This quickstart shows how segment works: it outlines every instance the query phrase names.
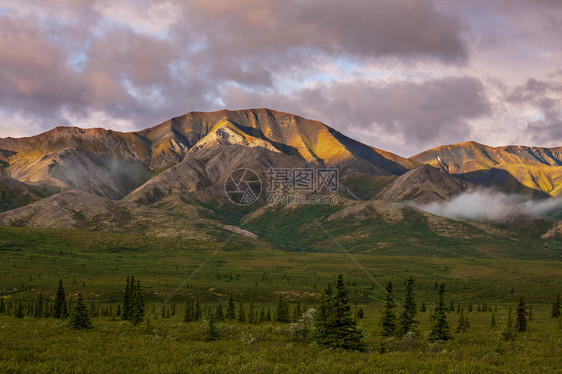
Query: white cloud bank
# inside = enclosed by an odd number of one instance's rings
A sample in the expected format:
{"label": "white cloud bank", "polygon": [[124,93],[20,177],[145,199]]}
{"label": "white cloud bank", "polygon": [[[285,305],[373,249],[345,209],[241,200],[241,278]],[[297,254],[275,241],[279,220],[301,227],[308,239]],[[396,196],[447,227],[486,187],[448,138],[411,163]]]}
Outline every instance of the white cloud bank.
{"label": "white cloud bank", "polygon": [[501,192],[484,190],[471,190],[458,195],[449,200],[430,203],[416,207],[432,214],[452,219],[465,219],[475,221],[487,221],[498,222],[506,220],[509,217],[518,214],[523,214],[537,216],[544,216],[557,209],[562,209],[562,198],[552,198],[539,200],[516,194],[506,194]]}

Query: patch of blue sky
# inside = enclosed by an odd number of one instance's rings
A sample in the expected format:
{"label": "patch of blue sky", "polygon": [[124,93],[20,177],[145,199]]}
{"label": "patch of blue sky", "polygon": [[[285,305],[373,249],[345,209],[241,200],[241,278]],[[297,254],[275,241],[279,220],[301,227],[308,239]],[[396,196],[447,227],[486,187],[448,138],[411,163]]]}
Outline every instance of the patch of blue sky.
{"label": "patch of blue sky", "polygon": [[[341,81],[361,79],[367,80],[383,78],[393,73],[393,70],[385,69],[367,69],[363,62],[357,62],[345,57],[338,57],[323,66],[325,67],[314,72],[293,74],[290,76],[283,75],[276,77],[275,82],[278,92],[282,94],[288,94],[304,87],[310,87],[316,84],[327,84],[333,81]],[[397,75],[406,78],[410,78],[411,74],[401,70]]]}
{"label": "patch of blue sky", "polygon": [[121,84],[126,90],[129,95],[140,101],[149,102],[153,105],[160,105],[164,103],[164,99],[161,88],[153,86],[147,87],[138,87],[133,84],[128,78],[122,78],[120,81]]}
{"label": "patch of blue sky", "polygon": [[71,55],[70,54],[69,61],[70,65],[74,72],[79,73],[83,72],[85,68],[88,61],[87,49],[83,49],[78,52]]}

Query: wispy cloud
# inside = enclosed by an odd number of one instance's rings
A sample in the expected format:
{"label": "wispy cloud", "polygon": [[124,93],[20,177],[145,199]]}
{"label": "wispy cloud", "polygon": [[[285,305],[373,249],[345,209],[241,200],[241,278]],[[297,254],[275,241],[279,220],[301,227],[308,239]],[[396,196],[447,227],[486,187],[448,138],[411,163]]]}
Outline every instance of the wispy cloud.
{"label": "wispy cloud", "polygon": [[460,194],[448,200],[436,202],[425,205],[415,205],[420,209],[432,214],[458,220],[463,219],[475,221],[500,222],[504,221],[510,217],[515,215],[522,214],[536,216],[544,216],[558,209],[562,209],[562,198],[535,199],[525,196],[517,194],[508,194],[500,192],[488,190],[472,190]]}

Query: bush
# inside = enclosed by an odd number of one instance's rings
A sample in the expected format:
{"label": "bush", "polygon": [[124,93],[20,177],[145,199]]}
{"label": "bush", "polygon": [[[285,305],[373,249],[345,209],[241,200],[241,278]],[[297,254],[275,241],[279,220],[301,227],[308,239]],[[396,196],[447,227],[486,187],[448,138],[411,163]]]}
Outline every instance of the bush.
{"label": "bush", "polygon": [[313,334],[314,328],[314,319],[315,309],[309,309],[304,313],[302,314],[301,318],[299,318],[297,322],[291,324],[289,328],[289,332],[293,340],[298,341],[303,341],[308,342]]}

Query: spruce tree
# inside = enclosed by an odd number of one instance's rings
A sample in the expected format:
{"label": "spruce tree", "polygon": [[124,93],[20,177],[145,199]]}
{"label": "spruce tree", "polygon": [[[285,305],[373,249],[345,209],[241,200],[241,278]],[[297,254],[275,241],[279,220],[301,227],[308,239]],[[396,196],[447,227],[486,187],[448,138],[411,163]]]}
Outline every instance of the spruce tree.
{"label": "spruce tree", "polygon": [[266,321],[271,322],[272,322],[272,317],[271,315],[270,308],[268,307],[266,315]]}
{"label": "spruce tree", "polygon": [[330,282],[320,296],[320,305],[319,309],[315,314],[315,340],[321,345],[327,346],[332,344],[330,326],[334,324],[329,321],[333,318],[332,312],[334,308],[333,305],[334,302],[333,297],[333,290]]}
{"label": "spruce tree", "polygon": [[260,322],[265,322],[267,320],[266,317],[265,308],[263,305],[260,311],[259,318],[259,322],[262,323]]}
{"label": "spruce tree", "polygon": [[555,301],[553,303],[551,313],[551,317],[554,318],[559,318],[561,315],[561,305],[560,294],[557,294]]}
{"label": "spruce tree", "polygon": [[14,317],[20,319],[24,318],[23,304],[20,302],[18,302],[14,310]]}
{"label": "spruce tree", "polygon": [[351,309],[349,305],[347,290],[343,281],[343,275],[340,274],[337,279],[335,294],[330,283],[321,296],[321,303],[319,312],[315,317],[315,339],[320,345],[331,348],[339,348],[364,351],[365,345],[362,339],[362,333],[358,330],[355,322],[352,317]]}
{"label": "spruce tree", "polygon": [[527,329],[527,315],[526,306],[525,304],[522,296],[520,296],[519,305],[518,303],[517,312],[517,316],[516,323],[515,327],[518,332],[525,332]]}
{"label": "spruce tree", "polygon": [[43,317],[43,299],[42,294],[38,294],[35,301],[33,311],[33,317],[35,318],[39,318]]}
{"label": "spruce tree", "polygon": [[386,337],[394,335],[396,328],[396,324],[395,305],[393,297],[392,283],[393,282],[389,281],[385,289],[386,290],[385,301],[385,309],[381,318],[382,335]]}
{"label": "spruce tree", "polygon": [[362,308],[358,309],[356,317],[358,319],[363,319],[364,317],[364,312]]}
{"label": "spruce tree", "polygon": [[292,321],[296,323],[300,318],[301,314],[301,309],[300,300],[296,305],[293,310]]}
{"label": "spruce tree", "polygon": [[251,299],[249,304],[248,319],[248,323],[255,323],[256,316],[252,300]]}
{"label": "spruce tree", "polygon": [[238,318],[238,322],[241,323],[246,323],[246,315],[242,300],[240,300],[239,305]]}
{"label": "spruce tree", "polygon": [[506,342],[510,340],[515,340],[516,336],[516,334],[513,329],[512,310],[510,305],[508,312],[508,314],[505,325],[501,332],[500,333],[499,337],[500,341],[502,341]]}
{"label": "spruce tree", "polygon": [[491,327],[496,327],[497,324],[496,323],[495,312],[492,313],[491,322]]}
{"label": "spruce tree", "polygon": [[222,305],[223,304],[219,302],[217,305],[215,313],[215,317],[216,321],[223,321],[224,319],[224,315]]}
{"label": "spruce tree", "polygon": [[458,333],[462,332],[463,333],[467,331],[470,325],[468,320],[468,316],[465,317],[464,309],[465,308],[461,306],[459,313],[459,316],[457,322],[456,328],[456,332]]}
{"label": "spruce tree", "polygon": [[130,319],[135,326],[139,324],[143,319],[145,315],[145,307],[144,298],[141,286],[139,280],[133,286],[132,301],[130,311],[131,314]]}
{"label": "spruce tree", "polygon": [[432,330],[430,331],[428,339],[432,342],[439,341],[444,341],[452,339],[452,337],[449,331],[449,326],[447,322],[447,318],[445,310],[444,301],[444,297],[445,287],[443,283],[439,284],[437,306],[436,306]]}
{"label": "spruce tree", "polygon": [[211,313],[208,319],[207,324],[205,331],[205,340],[208,341],[214,341],[219,339],[220,338],[220,334],[214,323],[214,321],[215,317],[214,317],[213,313]]}
{"label": "spruce tree", "polygon": [[124,288],[123,295],[123,306],[121,314],[121,319],[124,320],[129,320],[130,318],[131,290],[131,283],[130,278],[131,277],[127,276],[125,290]]}
{"label": "spruce tree", "polygon": [[290,322],[290,317],[288,301],[282,296],[278,295],[275,312],[275,321],[283,323]]}
{"label": "spruce tree", "polygon": [[192,305],[193,307],[191,300],[190,295],[187,295],[185,305],[184,322],[189,322],[193,321],[193,310]]}
{"label": "spruce tree", "polygon": [[59,279],[58,289],[56,295],[54,309],[53,317],[59,319],[68,317],[67,316],[66,296],[64,290],[63,283],[62,279]]}
{"label": "spruce tree", "polygon": [[362,333],[357,328],[355,320],[353,320],[349,303],[348,293],[343,280],[343,275],[339,274],[337,279],[336,286],[336,291],[334,297],[335,331],[338,343],[337,347],[346,349],[364,351],[366,348],[365,344],[362,339]]}
{"label": "spruce tree", "polygon": [[81,294],[79,294],[77,301],[72,311],[70,321],[70,326],[74,329],[88,329],[92,328],[92,324],[88,312],[88,308],[84,302]]}
{"label": "spruce tree", "polygon": [[234,303],[232,294],[231,293],[227,308],[226,314],[226,318],[230,320],[235,320],[236,318],[235,306]]}
{"label": "spruce tree", "polygon": [[403,304],[403,310],[398,320],[397,329],[397,335],[402,336],[410,331],[414,332],[416,330],[416,326],[418,322],[414,320],[414,317],[417,312],[416,309],[416,305],[414,297],[414,280],[411,275],[405,282],[405,292]]}
{"label": "spruce tree", "polygon": [[196,321],[198,321],[201,319],[201,315],[200,296],[198,293],[196,296],[195,304],[194,317],[195,322]]}
{"label": "spruce tree", "polygon": [[0,297],[0,314],[4,314],[6,311],[6,309],[3,297]]}
{"label": "spruce tree", "polygon": [[422,303],[421,310],[421,312],[426,312],[427,308],[426,310],[426,305],[424,300]]}
{"label": "spruce tree", "polygon": [[512,329],[513,325],[512,313],[512,309],[510,305],[508,312],[508,316],[506,320],[506,323],[505,328],[508,330]]}

